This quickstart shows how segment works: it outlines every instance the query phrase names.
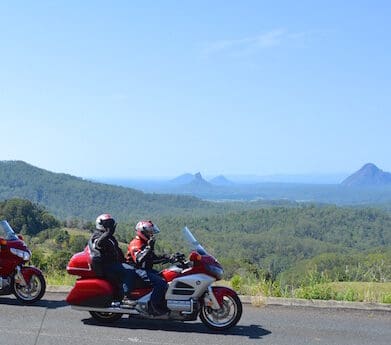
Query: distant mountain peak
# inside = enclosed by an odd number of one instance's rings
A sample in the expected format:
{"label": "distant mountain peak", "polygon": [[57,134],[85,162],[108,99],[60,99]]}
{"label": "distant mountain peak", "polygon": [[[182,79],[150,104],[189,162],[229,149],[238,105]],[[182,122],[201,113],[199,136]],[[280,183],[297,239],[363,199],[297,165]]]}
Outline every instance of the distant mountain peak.
{"label": "distant mountain peak", "polygon": [[356,172],[345,179],[342,183],[342,185],[349,186],[372,186],[391,185],[391,173],[385,172],[377,167],[374,163],[366,163],[363,167]]}
{"label": "distant mountain peak", "polygon": [[187,173],[182,175],[170,181],[172,183],[182,187],[191,187],[189,188],[198,187],[209,187],[210,183],[205,180],[202,176],[200,172],[197,172],[195,175]]}
{"label": "distant mountain peak", "polygon": [[200,172],[198,172],[194,175],[194,179],[199,181],[200,180],[204,180]]}
{"label": "distant mountain peak", "polygon": [[191,183],[193,181],[194,177],[193,175],[189,173],[185,173],[177,177],[170,181],[171,183],[180,185],[185,184]]}
{"label": "distant mountain peak", "polygon": [[210,180],[209,182],[214,185],[223,186],[230,186],[234,184],[232,181],[228,180],[225,176],[221,175],[219,175]]}
{"label": "distant mountain peak", "polygon": [[359,170],[362,171],[366,172],[377,173],[382,172],[382,170],[378,168],[375,164],[371,163],[367,163]]}
{"label": "distant mountain peak", "polygon": [[191,185],[196,186],[208,186],[210,185],[202,176],[200,172],[198,172],[193,176],[193,180],[190,183]]}

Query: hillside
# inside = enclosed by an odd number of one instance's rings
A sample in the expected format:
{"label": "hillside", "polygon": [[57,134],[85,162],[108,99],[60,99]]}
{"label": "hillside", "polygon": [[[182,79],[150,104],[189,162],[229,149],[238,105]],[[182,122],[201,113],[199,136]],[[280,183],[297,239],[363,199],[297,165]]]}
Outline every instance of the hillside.
{"label": "hillside", "polygon": [[345,179],[342,183],[342,185],[347,186],[382,186],[391,185],[391,173],[385,172],[377,167],[377,166],[371,163],[367,163],[360,169],[356,172]]}
{"label": "hillside", "polygon": [[[379,210],[367,208],[356,209],[327,206],[302,205],[297,207],[276,207],[220,214],[185,216],[159,216],[154,219],[161,229],[157,246],[157,252],[171,253],[179,251],[188,254],[188,249],[181,238],[180,229],[186,224],[210,253],[217,256],[224,266],[226,278],[230,279],[235,275],[252,280],[262,278],[271,279],[285,291],[285,286],[300,286],[304,279],[313,279],[315,273],[319,278],[331,281],[365,281],[382,282],[391,280],[391,216]],[[88,231],[94,228],[94,222],[57,221],[40,206],[23,199],[13,199],[0,203],[0,219],[7,219],[17,232],[22,232],[34,253],[34,264],[49,271],[64,270],[69,259],[73,253],[83,249],[89,235]],[[120,222],[116,232],[117,239],[123,243],[123,250],[134,235],[133,227],[137,219],[129,219],[128,222]],[[81,231],[76,231],[73,227],[78,227]],[[73,228],[66,228],[65,224]]]}
{"label": "hillside", "polygon": [[217,212],[222,209],[221,205],[203,201],[194,197],[186,196],[150,194],[133,189],[88,181],[68,174],[56,173],[35,167],[22,161],[0,161],[0,200],[10,199],[15,197],[27,199],[42,205],[56,216],[63,218],[76,218],[93,219],[102,212],[111,212],[119,219],[127,220],[130,216],[147,217],[166,214],[184,214],[203,213],[212,211]]}
{"label": "hillside", "polygon": [[[391,254],[391,216],[383,211],[368,208],[362,209],[347,208],[332,206],[310,206],[306,205],[292,208],[280,207],[267,208],[216,215],[192,217],[160,217],[158,225],[162,231],[159,235],[159,245],[177,251],[183,251],[179,239],[180,230],[185,223],[194,233],[199,241],[214,255],[221,259],[228,276],[234,272],[243,274],[247,263],[254,267],[268,272],[274,278],[295,267],[288,275],[294,275],[297,283],[300,279],[298,271],[315,269],[327,269],[332,277],[336,279],[343,273],[346,280],[373,279],[365,276],[372,269],[376,271],[375,276],[381,271],[381,265],[384,265],[384,274],[391,280],[391,266],[387,266],[391,256],[383,255],[384,250]],[[121,227],[118,234],[125,242],[132,234],[128,227]],[[374,253],[374,258],[369,257],[369,253]],[[349,266],[349,272],[345,271]]]}

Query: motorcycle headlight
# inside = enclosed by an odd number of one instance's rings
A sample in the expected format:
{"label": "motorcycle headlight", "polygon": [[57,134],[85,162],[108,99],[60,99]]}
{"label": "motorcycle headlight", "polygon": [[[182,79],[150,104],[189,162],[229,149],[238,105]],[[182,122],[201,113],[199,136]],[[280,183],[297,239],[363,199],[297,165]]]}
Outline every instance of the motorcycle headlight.
{"label": "motorcycle headlight", "polygon": [[31,252],[29,251],[24,251],[23,257],[24,261],[29,261],[31,258]]}
{"label": "motorcycle headlight", "polygon": [[26,251],[14,248],[10,248],[10,252],[15,255],[21,258],[25,261],[29,261],[31,257],[31,253],[28,251]]}
{"label": "motorcycle headlight", "polygon": [[218,280],[222,279],[223,275],[224,272],[222,268],[214,265],[207,265],[206,267],[209,273],[215,277]]}

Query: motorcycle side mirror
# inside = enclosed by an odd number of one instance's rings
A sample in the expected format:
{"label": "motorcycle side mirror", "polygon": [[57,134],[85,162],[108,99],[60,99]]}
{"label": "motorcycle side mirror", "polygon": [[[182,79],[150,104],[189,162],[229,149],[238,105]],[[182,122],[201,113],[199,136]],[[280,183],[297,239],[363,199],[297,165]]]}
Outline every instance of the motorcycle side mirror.
{"label": "motorcycle side mirror", "polygon": [[21,234],[17,234],[17,236],[22,242],[24,240],[23,236]]}

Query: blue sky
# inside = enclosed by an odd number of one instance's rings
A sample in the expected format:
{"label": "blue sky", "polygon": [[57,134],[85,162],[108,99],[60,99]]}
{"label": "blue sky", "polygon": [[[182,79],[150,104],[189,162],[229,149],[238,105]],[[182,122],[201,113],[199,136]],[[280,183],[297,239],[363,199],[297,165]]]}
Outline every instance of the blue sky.
{"label": "blue sky", "polygon": [[354,172],[368,161],[387,171],[391,171],[390,137],[391,119],[391,3],[386,1],[78,1],[0,1],[0,101],[1,141],[0,160],[22,160],[45,169],[85,177],[127,177],[176,176],[186,172],[219,175],[249,174],[256,175]]}

